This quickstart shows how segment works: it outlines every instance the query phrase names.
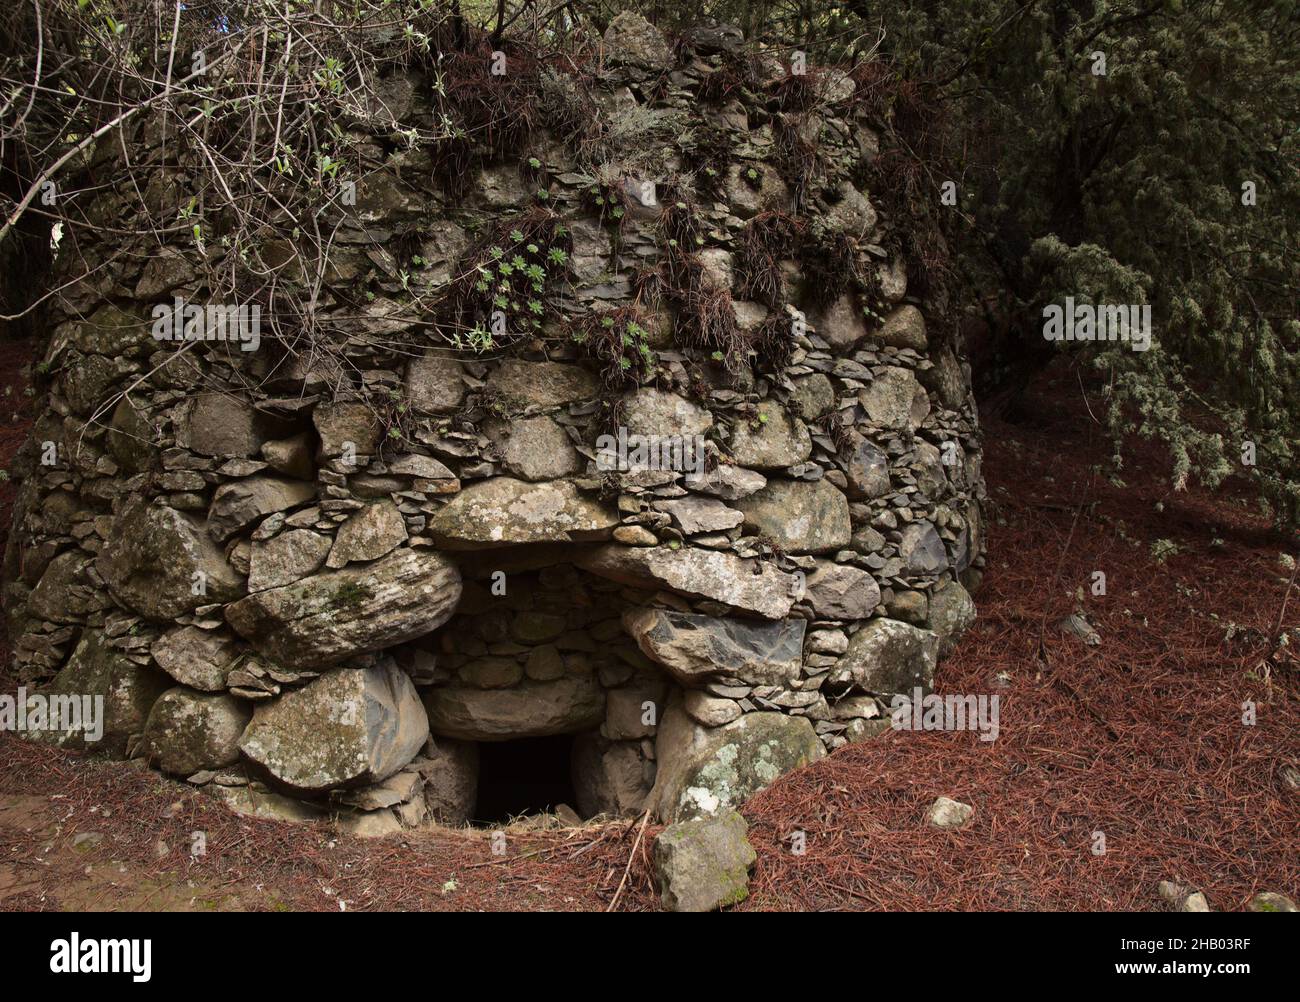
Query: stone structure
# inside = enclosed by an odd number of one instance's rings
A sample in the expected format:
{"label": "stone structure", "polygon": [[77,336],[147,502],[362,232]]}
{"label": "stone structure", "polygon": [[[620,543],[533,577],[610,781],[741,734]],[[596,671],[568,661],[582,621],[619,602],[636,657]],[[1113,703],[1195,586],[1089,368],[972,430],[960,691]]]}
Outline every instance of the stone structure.
{"label": "stone structure", "polygon": [[[951,344],[931,336],[889,235],[908,221],[884,218],[851,177],[878,140],[855,109],[853,80],[816,75],[822,97],[805,112],[782,112],[771,98],[788,72],[768,57],[758,85],[719,102],[701,97],[737,39],[714,29],[679,57],[645,21],[621,14],[606,37],[606,67],[594,86],[601,109],[629,120],[623,172],[597,171],[543,127],[515,157],[475,160],[465,194],[451,197],[428,181],[432,165],[419,148],[388,156],[379,136],[352,215],[342,214],[322,284],[314,290],[317,348],[264,332],[255,352],[233,342],[162,342],[151,325],[157,305],[211,298],[192,246],[135,245],[108,260],[116,235],[75,249],[106,267],[59,295],[41,370],[48,373],[5,562],[5,597],[20,679],[108,699],[102,751],[142,757],[247,809],[311,816],[311,807],[344,812],[357,831],[472,819],[482,744],[570,735],[573,795],[582,816],[652,810],[668,822],[731,808],[787,770],[879,731],[889,695],[931,685],[936,664],[975,616],[968,590],[982,561],[980,442],[967,371]],[[540,209],[556,214],[563,288],[547,287],[547,322],[490,353],[455,348],[435,316],[407,320],[412,285],[437,293],[473,264],[482,236]],[[850,251],[865,282],[824,304],[796,253],[780,259],[781,295],[756,302],[743,244],[760,214],[776,212]],[[676,338],[693,303],[641,298],[637,274],[683,253],[738,344],[757,329],[787,339],[781,365]],[[597,441],[620,430],[702,445],[700,474],[644,462],[612,470]],[[621,329],[634,302],[646,378],[619,382],[583,330]],[[184,170],[166,159],[145,122],[137,160],[157,165],[145,202],[156,211],[184,198]],[[777,151],[792,132],[816,147],[821,174],[798,203]],[[380,84],[398,122],[421,123],[423,82],[400,75]],[[729,154],[702,166],[673,144],[689,126],[728,138]],[[103,194],[101,218],[147,226],[135,191]],[[287,287],[307,281],[285,249],[269,238],[263,261],[279,254]],[[691,170],[695,228],[679,226]],[[121,151],[114,140],[95,157],[107,171]]]}

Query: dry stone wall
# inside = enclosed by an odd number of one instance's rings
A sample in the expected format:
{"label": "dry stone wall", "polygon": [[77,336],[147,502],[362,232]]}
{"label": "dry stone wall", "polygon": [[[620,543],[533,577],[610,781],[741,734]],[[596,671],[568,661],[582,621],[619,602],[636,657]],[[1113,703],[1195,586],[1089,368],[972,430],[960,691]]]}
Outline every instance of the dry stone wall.
{"label": "dry stone wall", "polygon": [[[625,130],[623,155],[595,164],[543,125],[510,157],[478,156],[453,194],[426,150],[396,148],[374,124],[354,123],[373,154],[319,276],[305,274],[291,234],[270,234],[260,250],[281,289],[311,297],[312,338],[263,322],[257,342],[167,339],[156,321],[169,305],[209,303],[216,247],[78,234],[77,259],[104,265],[59,295],[42,364],[46,393],[28,451],[5,570],[5,601],[21,680],[107,699],[103,737],[57,736],[65,744],[148,761],[249,811],[304,818],[328,810],[362,833],[472,819],[481,743],[574,734],[570,766],[577,812],[686,818],[737,804],[781,773],[885,729],[889,695],[932,685],[935,667],[975,616],[969,593],[983,560],[979,431],[966,368],[952,343],[932,336],[893,237],[908,220],[886,218],[853,179],[880,144],[847,76],[813,73],[816,100],[786,112],[777,97],[790,73],[771,55],[754,61],[752,85],[719,92],[709,79],[734,64],[735,31],[703,31],[677,51],[639,17],[620,15],[605,38],[605,64],[590,82],[596,104]],[[186,203],[186,170],[145,121],[134,154],[155,173],[148,191],[106,191],[95,211],[122,231]],[[501,264],[545,278],[543,319],[484,346],[494,317],[472,313],[477,283],[509,285]],[[395,126],[426,120],[428,81],[411,72],[378,82]],[[411,313],[411,289],[455,293],[468,271],[476,281],[445,313]],[[790,173],[790,136],[817,153],[815,178]],[[858,276],[829,294],[822,249]],[[803,251],[758,239],[798,230]],[[111,172],[120,152],[105,145],[91,168]],[[712,136],[706,159],[689,136]]]}

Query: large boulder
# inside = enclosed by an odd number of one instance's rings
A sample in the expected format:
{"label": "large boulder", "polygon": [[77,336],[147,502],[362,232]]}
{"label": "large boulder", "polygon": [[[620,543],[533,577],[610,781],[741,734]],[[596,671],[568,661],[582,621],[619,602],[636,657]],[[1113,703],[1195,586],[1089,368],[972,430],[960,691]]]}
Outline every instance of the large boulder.
{"label": "large boulder", "polygon": [[222,553],[194,519],[174,509],[135,499],[116,517],[107,541],[96,560],[96,568],[115,598],[145,618],[158,621],[169,621],[202,605],[233,600],[244,591],[244,580],[226,561]]}
{"label": "large boulder", "polygon": [[649,547],[631,547],[609,544],[581,557],[574,563],[587,571],[634,587],[663,588],[696,598],[712,599],[739,611],[753,613],[771,619],[781,619],[788,614],[796,594],[796,580],[793,575],[725,552],[689,548]]}
{"label": "large boulder", "polygon": [[605,695],[593,675],[580,675],[544,682],[528,681],[510,688],[484,689],[467,686],[445,686],[426,690],[424,700],[431,731],[436,735],[472,741],[494,741],[582,732],[599,726],[605,715]]}
{"label": "large boulder", "polygon": [[853,635],[846,650],[833,671],[832,680],[838,683],[850,683],[864,691],[877,694],[910,694],[917,687],[927,691],[932,688],[939,641],[935,633],[892,619],[877,617]]}
{"label": "large boulder", "polygon": [[715,617],[658,608],[645,607],[628,610],[623,617],[624,627],[651,660],[664,666],[677,681],[690,688],[700,688],[709,682],[727,678],[737,679],[749,685],[786,685],[799,676],[805,627],[804,619],[789,619],[772,622]]}
{"label": "large boulder", "polygon": [[51,698],[60,696],[81,699],[87,696],[103,699],[102,721],[97,735],[84,728],[70,732],[48,734],[48,741],[63,747],[102,753],[114,757],[125,757],[132,737],[142,734],[151,709],[160,695],[173,685],[172,680],[155,669],[136,664],[108,645],[102,630],[86,629],[64,667],[44,692]]}
{"label": "large boulder", "polygon": [[813,482],[773,479],[761,490],[748,497],[737,500],[734,505],[745,513],[745,523],[747,527],[778,545],[787,553],[799,554],[832,552],[847,547],[852,535],[848,502],[846,496],[824,479]]}
{"label": "large boulder", "polygon": [[381,782],[414,760],[429,735],[427,716],[409,676],[387,658],[374,668],[338,668],[275,700],[259,704],[240,744],[241,751],[285,785],[300,791],[314,792]]}
{"label": "large boulder", "polygon": [[220,769],[235,763],[239,757],[239,742],[252,714],[249,705],[229,695],[200,693],[183,686],[177,686],[162,694],[152,708],[145,726],[141,751],[167,773],[185,776],[204,770]]}
{"label": "large boulder", "polygon": [[446,557],[431,551],[400,548],[371,563],[316,574],[284,586],[257,592],[226,607],[224,614],[236,631],[267,657],[293,668],[310,668],[339,663],[356,654],[383,649],[435,630],[450,617],[461,594],[460,572]]}
{"label": "large boulder", "polygon": [[607,539],[620,521],[617,512],[607,505],[582,495],[572,482],[562,481],[535,484],[504,477],[496,477],[470,485],[428,519],[426,533],[447,549],[478,549],[511,544],[550,542],[581,542]]}
{"label": "large boulder", "polygon": [[654,859],[663,908],[676,912],[707,912],[740,902],[748,896],[748,871],[756,861],[757,854],[747,840],[747,825],[742,816],[734,811],[726,811],[714,817],[686,821],[668,826],[657,836],[654,846]]}
{"label": "large boulder", "polygon": [[825,749],[808,719],[775,712],[748,712],[733,722],[717,728],[703,727],[689,717],[679,696],[671,701],[661,721],[656,742],[657,778],[648,802],[658,819],[667,822],[713,814],[741,805],[751,795],[771,784],[778,776],[826,756]]}

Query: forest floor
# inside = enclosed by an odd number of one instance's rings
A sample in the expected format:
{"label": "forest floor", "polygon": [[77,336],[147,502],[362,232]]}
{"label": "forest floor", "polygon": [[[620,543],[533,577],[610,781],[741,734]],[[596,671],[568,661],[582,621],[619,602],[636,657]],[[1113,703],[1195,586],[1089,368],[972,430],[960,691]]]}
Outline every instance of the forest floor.
{"label": "forest floor", "polygon": [[[1164,908],[1155,886],[1168,878],[1203,890],[1215,910],[1239,910],[1260,889],[1300,894],[1300,680],[1300,582],[1282,554],[1298,552],[1295,543],[1273,533],[1242,482],[1175,493],[1160,478],[1168,466],[1157,451],[1139,446],[1120,486],[1097,472],[1108,448],[1072,371],[1045,373],[1018,408],[1016,423],[985,419],[989,564],[977,594],[980,619],[937,673],[937,692],[999,695],[999,737],[983,742],[976,733],[887,732],[780,779],[742,808],[758,858],[744,910],[1150,910]],[[558,830],[509,829],[505,855],[493,855],[487,831],[436,829],[362,841],[319,824],[293,824],[238,816],[195,789],[128,764],[92,760],[0,733],[0,910],[368,910],[644,910],[656,908],[650,848],[657,827],[630,821]],[[7,464],[27,432],[23,374],[30,348],[3,341],[0,360],[0,468]],[[959,831],[929,829],[923,812],[941,794],[975,806],[974,818]],[[1103,641],[1091,647],[1056,624],[1081,610]],[[0,535],[8,529],[14,486],[0,483]],[[1105,573],[1106,595],[1093,595],[1094,571]],[[191,854],[195,832],[205,833],[206,852]]]}

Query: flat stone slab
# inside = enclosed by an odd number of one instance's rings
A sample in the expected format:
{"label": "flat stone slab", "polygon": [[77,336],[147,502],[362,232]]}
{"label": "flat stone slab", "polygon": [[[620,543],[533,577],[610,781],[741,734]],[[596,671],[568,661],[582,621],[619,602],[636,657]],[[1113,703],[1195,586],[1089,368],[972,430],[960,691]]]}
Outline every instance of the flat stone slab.
{"label": "flat stone slab", "polygon": [[612,507],[582,495],[573,483],[566,481],[531,483],[506,477],[497,477],[470,485],[428,519],[425,533],[445,548],[461,550],[546,542],[590,542],[608,539],[619,522],[619,515]]}
{"label": "flat stone slab", "polygon": [[576,565],[590,572],[635,587],[665,588],[688,596],[715,600],[740,611],[755,613],[769,619],[783,619],[788,613],[797,593],[796,578],[792,575],[729,553],[688,548],[672,549],[666,546],[634,548],[611,543],[577,559]]}
{"label": "flat stone slab", "polygon": [[699,688],[711,681],[723,678],[737,678],[750,685],[784,685],[798,677],[806,622],[801,618],[773,621],[715,617],[656,608],[639,608],[625,612],[623,619],[624,627],[651,660],[664,666],[677,681],[690,688]]}
{"label": "flat stone slab", "polygon": [[447,686],[427,690],[424,699],[431,730],[436,735],[472,741],[493,741],[583,732],[599,726],[605,716],[605,694],[593,676],[574,676],[547,682],[527,682],[511,688],[481,689],[465,686]]}
{"label": "flat stone slab", "polygon": [[371,563],[316,574],[288,585],[258,592],[225,607],[226,618],[238,633],[262,654],[290,668],[314,668],[339,663],[359,653],[381,650],[432,631],[450,618],[461,594],[461,580],[458,568],[446,557],[430,550],[400,548]]}

